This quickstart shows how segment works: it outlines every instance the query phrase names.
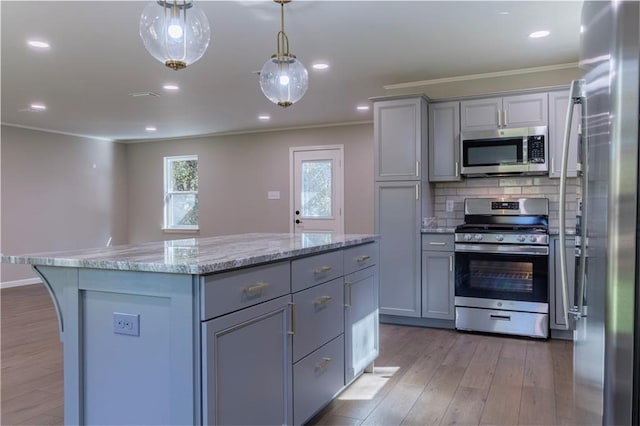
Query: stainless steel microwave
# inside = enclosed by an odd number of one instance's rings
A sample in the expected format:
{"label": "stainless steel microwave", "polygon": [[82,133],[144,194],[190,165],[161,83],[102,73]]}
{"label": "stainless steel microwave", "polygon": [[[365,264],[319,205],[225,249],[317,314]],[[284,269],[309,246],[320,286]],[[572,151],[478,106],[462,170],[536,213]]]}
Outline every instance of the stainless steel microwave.
{"label": "stainless steel microwave", "polygon": [[467,132],[461,134],[461,174],[469,176],[497,175],[506,174],[546,174],[548,170],[548,134],[546,125],[535,127],[501,129],[485,131]]}

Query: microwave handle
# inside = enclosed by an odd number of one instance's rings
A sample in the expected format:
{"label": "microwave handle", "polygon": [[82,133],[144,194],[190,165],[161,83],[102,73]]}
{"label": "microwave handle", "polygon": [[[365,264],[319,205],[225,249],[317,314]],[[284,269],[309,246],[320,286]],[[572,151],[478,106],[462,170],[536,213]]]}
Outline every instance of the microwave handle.
{"label": "microwave handle", "polygon": [[560,258],[560,269],[562,288],[563,319],[567,329],[571,329],[568,319],[569,313],[568,278],[567,267],[566,244],[566,192],[569,144],[570,142],[572,118],[575,104],[582,102],[583,97],[582,95],[584,80],[573,80],[570,87],[569,100],[565,124],[562,151],[559,196],[559,226]]}

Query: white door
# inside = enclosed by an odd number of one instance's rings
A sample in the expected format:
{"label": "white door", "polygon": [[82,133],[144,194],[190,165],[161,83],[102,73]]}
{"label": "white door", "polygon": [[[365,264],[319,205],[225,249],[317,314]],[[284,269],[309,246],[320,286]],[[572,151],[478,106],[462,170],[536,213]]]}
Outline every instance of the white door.
{"label": "white door", "polygon": [[290,148],[291,168],[291,232],[298,233],[310,233],[329,232],[337,234],[344,234],[343,201],[343,146],[324,146],[320,147],[306,147]]}

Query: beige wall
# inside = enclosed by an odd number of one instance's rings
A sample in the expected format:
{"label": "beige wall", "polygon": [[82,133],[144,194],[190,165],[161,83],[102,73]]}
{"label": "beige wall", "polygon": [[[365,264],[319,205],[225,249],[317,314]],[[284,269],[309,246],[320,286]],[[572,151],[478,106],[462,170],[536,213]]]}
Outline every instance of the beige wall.
{"label": "beige wall", "polygon": [[[126,189],[125,146],[117,143],[37,131],[5,126],[1,126],[2,143],[0,148],[1,172],[1,230],[0,249],[3,254],[16,254],[104,246],[110,236],[114,244],[126,242],[126,221],[125,198]],[[32,278],[36,276],[28,266],[1,264],[0,281],[5,282]]]}
{"label": "beige wall", "polygon": [[[218,136],[127,144],[128,205],[129,241],[133,243],[194,236],[191,234],[168,234],[161,231],[163,216],[163,156],[195,154],[199,155],[199,189],[200,231],[196,236],[206,237],[216,235],[251,232],[289,232],[289,147],[323,145],[344,145],[345,165],[345,233],[373,233],[373,126],[369,124],[326,127],[225,136]],[[280,191],[280,200],[267,200],[267,191]]]}

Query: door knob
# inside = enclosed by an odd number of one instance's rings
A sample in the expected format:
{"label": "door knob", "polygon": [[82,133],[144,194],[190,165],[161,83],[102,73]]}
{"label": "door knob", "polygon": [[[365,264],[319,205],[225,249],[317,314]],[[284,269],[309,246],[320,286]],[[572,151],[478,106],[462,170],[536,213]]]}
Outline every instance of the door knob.
{"label": "door knob", "polygon": [[300,224],[302,222],[298,219],[296,219],[295,222],[296,224]]}
{"label": "door knob", "polygon": [[296,215],[299,215],[300,213],[299,209],[298,211],[297,209],[295,212]]}

